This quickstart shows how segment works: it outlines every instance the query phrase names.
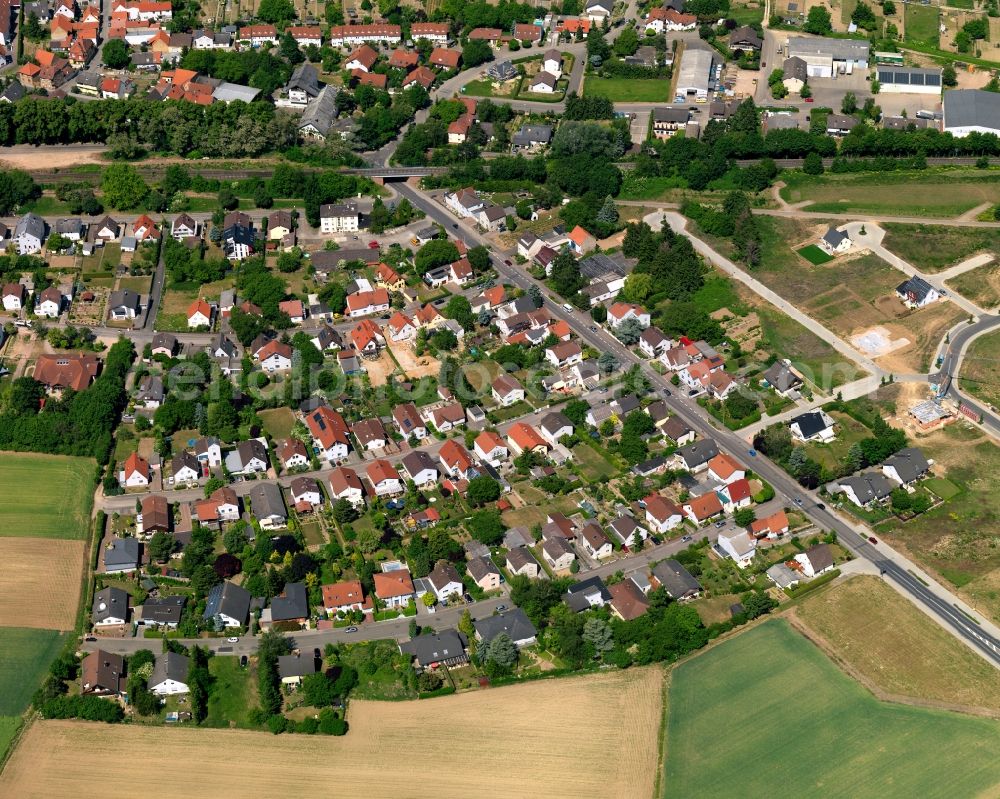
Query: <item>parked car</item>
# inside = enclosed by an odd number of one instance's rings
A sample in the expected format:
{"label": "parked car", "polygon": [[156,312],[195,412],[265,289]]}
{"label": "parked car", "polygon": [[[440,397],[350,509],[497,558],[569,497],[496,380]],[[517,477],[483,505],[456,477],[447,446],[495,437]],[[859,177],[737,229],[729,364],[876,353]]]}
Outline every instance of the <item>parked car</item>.
{"label": "parked car", "polygon": [[246,668],[248,664],[248,656],[246,655],[242,655],[240,659],[240,667],[242,668]]}
{"label": "parked car", "polygon": [[368,242],[368,247],[371,249],[379,249],[380,245],[378,241],[372,241]]}
{"label": "parked car", "polygon": [[345,628],[345,632],[348,633],[353,633],[358,631],[358,628],[355,626],[352,626]]}
{"label": "parked car", "polygon": [[313,654],[314,658],[318,660],[322,657],[322,654],[320,648],[316,647],[314,650]]}
{"label": "parked car", "polygon": [[494,607],[497,612],[503,611],[507,609],[507,607],[505,604],[501,604]]}
{"label": "parked car", "polygon": [[239,642],[239,637],[229,637],[226,639],[227,643],[235,643]]}
{"label": "parked car", "polygon": [[878,542],[876,538],[872,536],[868,536],[868,541],[872,544],[878,544]]}

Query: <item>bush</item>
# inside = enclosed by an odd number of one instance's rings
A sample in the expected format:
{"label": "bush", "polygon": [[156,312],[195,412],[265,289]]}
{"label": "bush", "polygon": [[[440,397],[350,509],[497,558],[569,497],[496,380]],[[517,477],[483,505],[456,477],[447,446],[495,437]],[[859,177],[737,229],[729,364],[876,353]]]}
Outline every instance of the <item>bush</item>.
{"label": "bush", "polygon": [[335,712],[329,708],[325,708],[320,714],[318,730],[321,734],[339,736],[346,734],[348,727],[347,721],[337,716]]}

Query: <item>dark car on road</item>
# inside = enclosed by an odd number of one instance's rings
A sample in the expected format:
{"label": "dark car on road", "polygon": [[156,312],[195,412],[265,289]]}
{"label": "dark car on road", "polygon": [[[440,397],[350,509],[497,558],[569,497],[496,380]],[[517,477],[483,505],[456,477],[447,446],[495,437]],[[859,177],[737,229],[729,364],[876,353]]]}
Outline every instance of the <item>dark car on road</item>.
{"label": "dark car on road", "polygon": [[871,544],[878,544],[877,538],[870,536],[869,535],[868,540]]}

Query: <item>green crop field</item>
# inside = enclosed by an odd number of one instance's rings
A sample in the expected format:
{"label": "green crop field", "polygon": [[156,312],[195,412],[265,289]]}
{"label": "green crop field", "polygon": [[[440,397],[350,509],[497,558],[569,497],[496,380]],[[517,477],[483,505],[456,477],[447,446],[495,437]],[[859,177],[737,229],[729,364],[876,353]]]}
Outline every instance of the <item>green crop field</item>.
{"label": "green crop field", "polygon": [[604,97],[617,102],[661,102],[669,99],[671,81],[664,79],[653,79],[643,80],[620,78],[608,78],[588,77],[584,84],[584,95],[594,97]]}
{"label": "green crop field", "polygon": [[15,536],[77,539],[86,538],[92,503],[94,461],[84,458],[0,452],[0,536]]}
{"label": "green crop field", "polygon": [[680,665],[673,674],[669,691],[664,796],[669,797],[719,797],[787,795],[886,799],[890,797],[992,795],[1000,784],[1000,725],[995,721],[952,713],[879,702],[784,621],[774,620],[757,627]]}
{"label": "green crop field", "polygon": [[64,636],[53,630],[0,627],[0,716],[20,715],[27,707],[33,694],[40,684],[49,664],[60,651]]}
{"label": "green crop field", "polygon": [[3,759],[9,747],[21,724],[20,717],[0,716],[0,762]]}
{"label": "green crop field", "polygon": [[814,265],[822,265],[834,259],[817,245],[812,244],[804,247],[798,250],[798,254]]}

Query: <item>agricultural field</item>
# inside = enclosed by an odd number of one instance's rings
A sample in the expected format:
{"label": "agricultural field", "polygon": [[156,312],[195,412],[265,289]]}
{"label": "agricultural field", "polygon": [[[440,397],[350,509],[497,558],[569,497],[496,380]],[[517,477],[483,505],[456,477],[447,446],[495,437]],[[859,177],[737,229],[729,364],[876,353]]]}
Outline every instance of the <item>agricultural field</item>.
{"label": "agricultural field", "polygon": [[819,644],[879,695],[957,706],[1000,712],[1000,672],[881,580],[872,576],[858,576],[811,596],[794,609],[794,614]]}
{"label": "agricultural field", "polygon": [[28,707],[32,695],[40,684],[49,664],[59,652],[65,637],[55,630],[44,630],[4,627],[0,631],[0,716],[18,716]]}
{"label": "agricultural field", "polygon": [[4,565],[0,573],[0,626],[12,626],[44,629],[70,630],[74,627],[82,577],[85,569],[85,542],[81,540],[14,538],[0,538],[0,560]]}
{"label": "agricultural field", "polygon": [[948,287],[985,310],[990,311],[995,309],[1000,303],[1000,263],[995,262],[984,266],[975,268],[962,273],[946,281]]}
{"label": "agricultural field", "polygon": [[911,3],[906,3],[904,9],[905,41],[934,48],[939,46],[939,9],[935,6],[924,6]]}
{"label": "agricultural field", "polygon": [[[928,170],[914,172],[827,174],[819,176],[808,176],[801,173],[790,173],[782,177],[786,184],[780,195],[789,203],[812,201],[807,209],[812,212],[843,213],[847,212],[946,218],[957,216],[982,204],[1000,202],[1000,174],[970,169],[964,170]],[[887,240],[886,247],[892,248]]]}
{"label": "agricultural field", "polygon": [[21,725],[21,718],[10,716],[0,716],[0,761],[2,761],[6,753]]}
{"label": "agricultural field", "polygon": [[[143,793],[150,797],[188,797],[305,795],[321,784],[336,784],[343,795],[363,795],[378,798],[529,794],[548,797],[645,797],[654,793],[664,674],[657,667],[563,679],[557,684],[543,681],[416,702],[398,703],[353,701],[348,711],[349,733],[344,737],[273,735],[248,731],[101,725],[68,721],[44,721],[33,724],[0,777],[0,795],[24,798],[73,799],[80,795],[80,785],[93,776],[93,751],[128,751],[134,760],[145,764]],[[132,799],[136,790],[126,781],[107,780],[100,790],[107,799]],[[219,762],[236,761],[264,746],[269,754],[251,769],[217,768]],[[426,735],[429,713],[439,723],[433,736]],[[501,724],[482,724],[484,718],[503,719]]]}
{"label": "agricultural field", "polygon": [[615,102],[664,102],[670,99],[670,81],[659,79],[639,80],[627,78],[602,78],[589,76],[585,78],[583,92],[585,96],[608,98]]}
{"label": "agricultural field", "polygon": [[[0,536],[16,536],[48,538],[82,539],[86,537],[92,503],[94,460],[84,458],[22,453],[1,453],[0,458]],[[38,490],[25,491],[27,485]]]}
{"label": "agricultural field", "polygon": [[[994,721],[947,712],[881,703],[783,620],[771,620],[682,663],[673,673],[668,699],[666,761],[663,782],[665,797],[710,797],[765,796],[773,793],[853,797],[967,796],[994,793],[1000,781],[1000,725]],[[753,663],[753,679],[747,679],[747,663]]]}
{"label": "agricultural field", "polygon": [[1000,228],[963,228],[940,225],[917,225],[887,222],[879,224],[885,231],[883,245],[892,252],[912,264],[925,273],[934,273],[955,265],[975,254],[985,252],[1000,254]]}

